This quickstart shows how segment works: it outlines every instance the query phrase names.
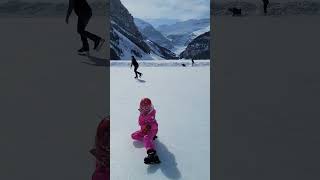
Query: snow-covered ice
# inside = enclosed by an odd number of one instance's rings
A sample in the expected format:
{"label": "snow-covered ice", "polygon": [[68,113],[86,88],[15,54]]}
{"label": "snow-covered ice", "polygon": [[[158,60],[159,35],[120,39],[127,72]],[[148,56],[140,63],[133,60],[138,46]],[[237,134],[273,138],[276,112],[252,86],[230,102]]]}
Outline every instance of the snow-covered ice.
{"label": "snow-covered ice", "polygon": [[[197,66],[192,67],[172,66],[163,66],[159,67],[141,66],[138,70],[142,72],[143,76],[141,80],[134,79],[133,69],[128,66],[111,65],[110,74],[110,100],[111,107],[110,111],[112,124],[111,129],[111,180],[140,180],[149,179],[156,180],[173,179],[194,180],[198,179],[203,180],[210,180],[210,69],[209,65]],[[137,119],[139,115],[137,108],[142,97],[150,97],[157,111],[156,117],[159,124],[158,138],[155,142],[157,151],[162,163],[158,165],[154,165],[148,166],[143,163],[143,159],[146,155],[146,151],[141,143],[135,142],[131,139],[131,133],[138,129]]]}
{"label": "snow-covered ice", "polygon": [[[154,60],[150,61],[146,60],[142,61],[138,61],[140,66],[151,67],[165,67],[163,66],[169,67],[173,67],[182,66],[182,64],[185,64],[187,66],[191,66],[192,62],[191,60],[183,59],[179,60]],[[120,60],[122,61],[116,60],[112,60],[114,61],[110,61],[111,66],[130,66],[131,62],[131,60]],[[209,66],[210,64],[210,60],[195,60],[194,66]]]}

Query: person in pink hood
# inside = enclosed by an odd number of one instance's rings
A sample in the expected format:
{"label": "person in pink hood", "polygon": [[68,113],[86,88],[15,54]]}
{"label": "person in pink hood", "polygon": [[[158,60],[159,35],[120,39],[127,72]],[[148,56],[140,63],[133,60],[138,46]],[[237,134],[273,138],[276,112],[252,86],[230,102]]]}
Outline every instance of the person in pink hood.
{"label": "person in pink hood", "polygon": [[144,160],[146,164],[153,163],[160,163],[158,156],[157,156],[153,141],[153,140],[158,137],[156,135],[158,131],[158,124],[155,118],[156,112],[156,111],[153,106],[151,100],[148,98],[143,98],[140,102],[140,107],[139,109],[140,113],[138,122],[141,129],[131,134],[132,139],[143,142],[144,146],[146,149],[148,155]]}

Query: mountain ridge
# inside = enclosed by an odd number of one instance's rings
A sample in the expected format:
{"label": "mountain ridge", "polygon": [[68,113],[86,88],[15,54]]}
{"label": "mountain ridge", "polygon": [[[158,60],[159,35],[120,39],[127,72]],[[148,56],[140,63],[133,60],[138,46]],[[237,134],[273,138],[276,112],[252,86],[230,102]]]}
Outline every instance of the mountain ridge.
{"label": "mountain ridge", "polygon": [[[170,51],[170,50],[159,45],[155,42],[149,39],[140,32],[134,20],[134,17],[130,13],[126,7],[122,4],[120,0],[110,0],[111,20],[110,36],[111,60],[117,60],[121,59],[130,60],[131,56],[135,56],[139,59],[151,60],[152,59],[170,59],[177,58],[175,54]],[[148,27],[148,24],[143,26]]]}
{"label": "mountain ridge", "polygon": [[161,34],[161,32],[157,31],[151,24],[139,18],[134,18],[134,21],[139,30],[142,34],[146,38],[150,40],[155,42],[161,46],[168,49],[173,49],[174,47],[172,43],[166,37]]}

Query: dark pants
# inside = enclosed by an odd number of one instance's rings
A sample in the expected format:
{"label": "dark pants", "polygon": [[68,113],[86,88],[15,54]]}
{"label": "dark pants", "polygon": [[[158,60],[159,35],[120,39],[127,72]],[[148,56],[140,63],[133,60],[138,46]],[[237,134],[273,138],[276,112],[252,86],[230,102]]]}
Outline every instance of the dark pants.
{"label": "dark pants", "polygon": [[268,3],[267,5],[265,2],[264,7],[264,12],[266,15],[267,11]]}
{"label": "dark pants", "polygon": [[86,15],[79,15],[78,17],[77,32],[80,34],[82,43],[83,45],[82,47],[86,49],[89,49],[88,38],[93,41],[95,42],[102,38],[85,30],[86,26],[87,26],[92,15],[92,13],[91,12]]}
{"label": "dark pants", "polygon": [[137,78],[139,73],[140,76],[141,74],[141,73],[137,71],[137,70],[139,66],[139,65],[135,66],[134,67],[134,71]]}

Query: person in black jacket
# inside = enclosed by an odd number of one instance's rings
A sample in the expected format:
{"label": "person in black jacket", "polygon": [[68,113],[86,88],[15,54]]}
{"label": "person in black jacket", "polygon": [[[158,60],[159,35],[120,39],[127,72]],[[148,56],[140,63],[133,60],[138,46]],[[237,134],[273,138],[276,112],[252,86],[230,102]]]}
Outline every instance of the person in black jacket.
{"label": "person in black jacket", "polygon": [[102,46],[104,42],[104,39],[96,35],[85,30],[86,26],[87,26],[92,15],[92,11],[89,5],[86,0],[69,0],[69,4],[65,21],[68,25],[69,21],[69,17],[74,9],[75,13],[78,17],[77,32],[80,34],[82,43],[82,48],[77,51],[81,54],[86,54],[90,51],[89,50],[88,38],[94,42],[94,50],[99,50]]}
{"label": "person in black jacket", "polygon": [[267,14],[267,8],[269,4],[269,0],[262,0],[263,2],[264,14]]}
{"label": "person in black jacket", "polygon": [[134,66],[135,78],[138,78],[138,74],[140,78],[142,75],[142,73],[137,71],[137,70],[139,66],[138,62],[137,61],[134,56],[132,56],[131,67]]}

